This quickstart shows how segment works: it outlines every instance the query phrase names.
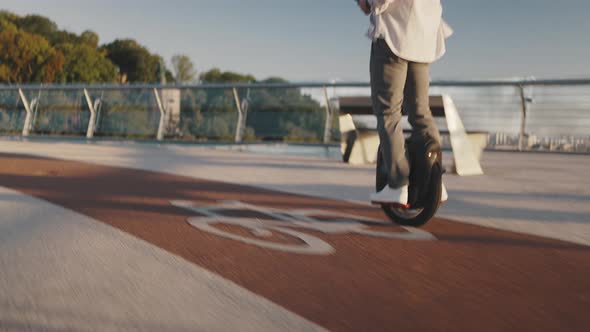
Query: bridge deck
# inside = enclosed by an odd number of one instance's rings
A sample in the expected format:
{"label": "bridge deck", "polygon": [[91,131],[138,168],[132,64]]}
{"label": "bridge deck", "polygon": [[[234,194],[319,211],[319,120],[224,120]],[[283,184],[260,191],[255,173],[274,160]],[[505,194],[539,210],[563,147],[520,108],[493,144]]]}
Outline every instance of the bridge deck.
{"label": "bridge deck", "polygon": [[0,145],[0,288],[2,292],[0,327],[9,329],[144,330],[336,330],[343,331],[400,329],[405,330],[588,330],[590,319],[585,311],[590,303],[590,219],[590,184],[585,172],[590,166],[587,156],[486,152],[483,163],[487,175],[476,177],[445,176],[451,197],[438,217],[421,230],[406,229],[389,224],[379,210],[365,203],[373,183],[371,166],[356,167],[320,158],[256,154],[188,146],[105,143],[97,144],[1,140]]}

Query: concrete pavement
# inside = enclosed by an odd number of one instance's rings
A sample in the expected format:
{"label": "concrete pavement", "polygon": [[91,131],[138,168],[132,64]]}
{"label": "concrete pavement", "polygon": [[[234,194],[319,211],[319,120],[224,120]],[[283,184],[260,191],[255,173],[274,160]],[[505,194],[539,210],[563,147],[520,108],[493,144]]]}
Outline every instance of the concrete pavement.
{"label": "concrete pavement", "polygon": [[355,167],[322,158],[244,153],[218,148],[173,145],[55,142],[1,140],[0,157],[0,330],[18,331],[109,330],[207,331],[224,330],[323,330],[347,331],[370,330],[557,330],[586,331],[590,325],[585,309],[590,303],[590,250],[588,246],[588,187],[583,175],[588,165],[587,156],[498,153],[487,153],[484,159],[485,176],[464,178],[446,175],[451,198],[439,214],[454,219],[436,218],[419,232],[390,225],[380,210],[365,203],[373,180],[372,166]]}
{"label": "concrete pavement", "polygon": [[322,331],[322,328],[249,291],[221,277],[164,250],[89,217],[0,186],[0,331],[257,331]]}
{"label": "concrete pavement", "polygon": [[[450,198],[447,204],[440,209],[439,216],[459,221],[590,245],[590,178],[586,175],[590,166],[590,158],[586,155],[498,152],[485,152],[482,163],[486,175],[481,176],[463,177],[445,174],[445,181],[450,192]],[[374,182],[373,166],[352,166],[324,158],[246,153],[232,151],[227,147],[214,148],[186,145],[155,145],[135,143],[124,144],[109,142],[95,144],[39,141],[23,142],[5,139],[0,142],[0,152],[27,154],[139,169],[260,187],[287,192],[356,202],[366,204]],[[449,154],[445,154],[445,164],[451,160]]]}

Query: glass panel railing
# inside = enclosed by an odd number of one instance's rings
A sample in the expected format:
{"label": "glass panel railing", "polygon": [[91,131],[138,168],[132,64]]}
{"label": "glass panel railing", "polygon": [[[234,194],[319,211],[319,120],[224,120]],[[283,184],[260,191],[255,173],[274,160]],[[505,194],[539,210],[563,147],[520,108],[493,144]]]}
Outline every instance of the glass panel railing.
{"label": "glass panel railing", "polygon": [[33,91],[29,92],[27,98],[30,104],[32,115],[32,126],[31,133],[39,135],[55,135],[78,136],[85,135],[87,128],[90,113],[83,98],[83,93],[79,90],[40,90],[37,92]]}
{"label": "glass panel railing", "polygon": [[160,117],[160,112],[157,105],[153,89],[124,89],[118,90],[91,91],[91,97],[95,102],[97,98],[101,101],[97,105],[97,116],[95,136],[119,137],[132,138],[155,138],[158,128]]}
{"label": "glass panel railing", "polygon": [[7,90],[3,91],[0,91],[0,133],[9,134],[19,134],[22,132],[26,116],[26,112],[24,107],[16,90]]}
{"label": "glass panel railing", "polygon": [[321,143],[323,139],[326,115],[325,108],[325,102],[313,98],[311,94],[302,93],[300,89],[296,88],[279,89],[275,88],[253,89],[241,92],[246,95],[248,102],[248,110],[245,140],[298,142],[313,143]]}
{"label": "glass panel railing", "polygon": [[525,127],[527,135],[527,148],[534,150],[543,150],[573,152],[590,152],[590,86],[563,86],[550,85],[546,86],[536,86],[527,88],[527,94],[530,98]]}
{"label": "glass panel railing", "polygon": [[[466,131],[471,132],[479,131],[489,133],[488,140],[488,147],[500,149],[513,149],[518,147],[520,134],[521,114],[521,101],[519,89],[515,86],[455,87],[443,87],[431,87],[431,95],[436,95],[445,94],[451,96],[455,104]],[[437,123],[441,129],[446,128],[446,124],[444,119],[438,119]]]}
{"label": "glass panel railing", "polygon": [[215,140],[226,141],[233,141],[238,117],[232,90],[230,89],[181,89],[176,92],[180,99],[178,110],[171,110],[171,116],[167,131],[169,136],[175,138],[184,140],[207,141]]}
{"label": "glass panel railing", "polygon": [[[243,142],[338,143],[340,138],[338,115],[339,98],[345,96],[370,96],[368,84],[350,84],[335,85],[303,84],[255,85],[199,85],[175,87],[157,86],[87,86],[90,102],[96,111],[96,137],[157,138],[161,114],[154,89],[158,91],[162,107],[167,113],[162,132],[164,139],[190,141],[233,142],[241,136]],[[488,148],[590,152],[590,83],[551,81],[550,82],[468,82],[432,84],[430,95],[446,94],[453,98],[467,132],[488,132]],[[24,97],[31,106],[31,135],[64,135],[85,136],[90,118],[90,110],[83,86],[56,87],[31,86],[22,88]],[[0,87],[0,132],[7,134],[21,134],[27,113],[17,87]],[[327,105],[334,111],[326,136]],[[527,111],[523,130],[522,123],[523,94]],[[440,130],[446,130],[445,118],[437,118]],[[376,121],[371,114],[361,119],[370,125]],[[404,128],[411,128],[405,119]]]}

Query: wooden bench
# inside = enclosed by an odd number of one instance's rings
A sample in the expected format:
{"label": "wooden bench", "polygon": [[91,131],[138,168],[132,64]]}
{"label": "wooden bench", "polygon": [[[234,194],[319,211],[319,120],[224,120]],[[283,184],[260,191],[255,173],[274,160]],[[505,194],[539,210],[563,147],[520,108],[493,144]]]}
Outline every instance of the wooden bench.
{"label": "wooden bench", "polygon": [[[363,125],[361,121],[355,121],[355,116],[373,116],[372,102],[369,96],[347,96],[338,98],[339,106],[339,120],[341,136],[341,148],[344,161],[353,164],[367,164],[376,162],[379,139],[376,127]],[[453,100],[448,95],[430,96],[430,107],[434,117],[445,117],[447,126],[446,130],[441,130],[441,135],[449,135],[453,153],[454,169],[458,175],[473,175],[484,174],[479,161],[487,144],[488,132],[466,132]],[[407,115],[403,107],[402,115]],[[412,130],[403,130],[408,134]]]}

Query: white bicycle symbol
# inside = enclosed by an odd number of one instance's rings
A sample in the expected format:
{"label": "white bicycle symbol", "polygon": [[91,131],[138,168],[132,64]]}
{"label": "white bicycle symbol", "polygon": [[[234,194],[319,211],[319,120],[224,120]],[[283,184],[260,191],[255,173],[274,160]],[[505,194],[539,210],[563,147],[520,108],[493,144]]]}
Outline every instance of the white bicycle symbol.
{"label": "white bicycle symbol", "polygon": [[[277,209],[257,206],[237,201],[224,201],[212,206],[196,206],[190,202],[184,201],[171,201],[172,206],[184,208],[195,212],[200,216],[188,218],[188,223],[200,230],[222,237],[265,248],[299,254],[326,255],[334,253],[335,249],[328,243],[318,237],[296,230],[301,228],[328,234],[355,234],[392,239],[426,241],[437,240],[432,234],[419,229],[398,226],[406,232],[390,232],[371,230],[365,224],[382,225],[391,225],[379,220],[342,213],[328,211],[305,209],[285,211]],[[250,238],[219,229],[213,225],[226,225],[242,227],[258,238]],[[272,237],[273,232],[284,234],[298,239],[300,243],[294,244],[279,243],[263,239]],[[235,217],[236,212],[241,213],[254,213],[261,218],[245,217]]]}

